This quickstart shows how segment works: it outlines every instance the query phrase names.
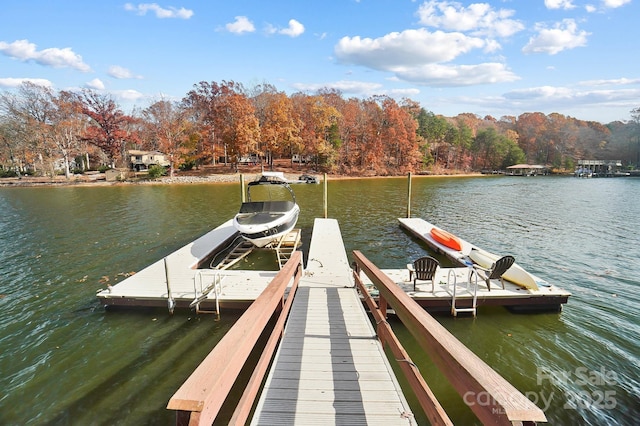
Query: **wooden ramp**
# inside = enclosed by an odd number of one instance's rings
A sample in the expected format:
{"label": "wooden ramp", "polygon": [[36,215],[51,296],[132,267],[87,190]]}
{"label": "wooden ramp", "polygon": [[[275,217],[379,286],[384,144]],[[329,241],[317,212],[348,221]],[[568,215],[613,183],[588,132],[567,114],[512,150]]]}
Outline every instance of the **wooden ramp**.
{"label": "wooden ramp", "polygon": [[414,424],[411,412],[355,288],[348,260],[337,221],[332,219],[315,219],[307,270],[299,285],[281,344],[277,352],[251,424],[255,425],[276,424],[302,425],[317,424],[321,425],[334,424],[403,425]]}

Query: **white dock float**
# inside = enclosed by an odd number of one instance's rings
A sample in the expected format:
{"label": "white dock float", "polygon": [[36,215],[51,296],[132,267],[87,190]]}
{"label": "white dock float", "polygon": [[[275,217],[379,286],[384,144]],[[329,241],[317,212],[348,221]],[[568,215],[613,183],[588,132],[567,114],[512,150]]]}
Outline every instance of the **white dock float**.
{"label": "white dock float", "polygon": [[346,253],[337,221],[332,219],[315,219],[307,270],[299,285],[281,344],[277,352],[251,424],[256,425],[272,424],[307,425],[316,424],[320,425],[335,424],[402,425],[415,424],[409,407],[354,286]]}
{"label": "white dock float", "polygon": [[179,307],[188,307],[200,290],[219,280],[217,292],[213,292],[200,304],[204,306],[214,306],[216,297],[220,305],[232,307],[245,307],[258,297],[278,271],[217,270],[207,269],[197,269],[198,265],[214,251],[228,244],[237,234],[231,219],[206,234],[115,285],[97,293],[97,297],[106,306],[148,306],[165,307],[171,297]]}
{"label": "white dock float", "polygon": [[[432,249],[444,255],[459,266],[454,268],[439,268],[435,280],[435,291],[431,293],[431,283],[423,282],[418,284],[414,292],[413,287],[413,282],[409,280],[409,273],[408,269],[390,270],[383,271],[411,296],[417,303],[426,308],[445,308],[451,305],[451,288],[447,285],[449,271],[453,269],[457,284],[458,300],[469,303],[472,298],[472,294],[469,290],[469,269],[465,264],[468,254],[475,246],[467,241],[460,239],[462,250],[458,251],[444,246],[438,243],[431,237],[430,232],[434,225],[420,218],[399,218],[400,225],[405,229],[425,243]],[[563,304],[567,303],[570,293],[530,273],[538,285],[538,290],[527,289],[504,279],[505,288],[503,289],[500,280],[491,280],[491,290],[489,291],[484,281],[478,281],[478,305],[494,305],[505,306],[519,310],[560,310]]]}

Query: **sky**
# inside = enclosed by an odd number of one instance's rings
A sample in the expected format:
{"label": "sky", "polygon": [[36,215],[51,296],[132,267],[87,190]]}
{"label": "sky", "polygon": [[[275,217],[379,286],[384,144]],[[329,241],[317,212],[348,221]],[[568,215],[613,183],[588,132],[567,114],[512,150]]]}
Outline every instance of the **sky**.
{"label": "sky", "polygon": [[213,82],[234,81],[250,88],[266,83],[290,95],[297,92],[312,94],[322,88],[340,89],[344,98],[386,95],[399,101],[408,97],[429,111],[451,117],[464,112],[493,117],[516,116],[526,112],[558,113],[580,119],[605,123],[631,120],[631,110],[640,107],[640,0],[494,0],[482,2],[426,0],[334,0],[316,1],[288,0],[167,0],[157,4],[120,1],[6,0],[0,3],[0,91],[11,91],[27,80],[57,90],[79,90],[87,88],[112,95],[126,111],[146,107],[159,100],[180,100],[201,81]]}

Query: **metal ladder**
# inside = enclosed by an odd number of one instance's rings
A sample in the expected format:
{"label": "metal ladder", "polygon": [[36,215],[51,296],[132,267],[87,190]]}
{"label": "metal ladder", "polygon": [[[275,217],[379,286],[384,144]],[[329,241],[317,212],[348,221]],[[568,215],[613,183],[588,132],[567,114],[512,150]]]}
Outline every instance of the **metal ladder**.
{"label": "metal ladder", "polygon": [[[203,288],[204,279],[203,278],[203,270],[198,270],[194,278],[194,300],[189,304],[190,309],[195,307],[196,313],[207,313],[216,314],[218,320],[220,319],[219,296],[221,292],[221,284],[224,277],[221,274],[219,270],[214,270],[214,274],[212,282],[207,286]],[[200,303],[209,298],[209,295],[214,292],[215,310],[206,310],[200,308]]]}
{"label": "metal ladder", "polygon": [[298,246],[299,246],[301,237],[301,229],[293,229],[293,230],[282,236],[279,241],[276,247],[276,253],[280,270],[284,266]]}
{"label": "metal ladder", "polygon": [[[450,269],[448,273],[447,280],[447,290],[451,295],[451,291],[449,289],[452,281],[451,277],[453,277],[453,288],[452,297],[451,314],[456,318],[458,313],[471,313],[475,318],[477,311],[477,297],[478,279],[478,275],[472,267],[469,267],[469,273],[467,283],[467,289],[468,291],[471,284],[473,287],[473,293],[472,306],[467,308],[456,308],[456,287],[457,289],[456,280],[457,280],[454,269]],[[475,276],[475,280],[473,283],[471,280],[472,276]]]}
{"label": "metal ladder", "polygon": [[216,265],[214,269],[218,270],[222,270],[227,269],[235,264],[250,254],[255,247],[249,240],[241,239],[239,243],[230,251],[220,263]]}

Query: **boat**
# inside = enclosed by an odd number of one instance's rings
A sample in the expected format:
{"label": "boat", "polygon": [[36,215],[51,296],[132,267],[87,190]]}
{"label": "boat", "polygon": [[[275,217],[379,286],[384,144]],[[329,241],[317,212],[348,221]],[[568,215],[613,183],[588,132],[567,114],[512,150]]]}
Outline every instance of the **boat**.
{"label": "boat", "polygon": [[[297,222],[300,210],[295,198],[295,194],[289,185],[282,172],[263,172],[258,180],[249,183],[247,187],[247,201],[242,203],[239,211],[233,219],[233,225],[243,238],[251,242],[258,248],[266,247],[277,241],[293,229]],[[255,191],[262,195],[261,199],[256,199]],[[255,194],[252,200],[252,190]],[[273,199],[275,194],[277,199]]]}
{"label": "boat", "polygon": [[434,240],[443,245],[454,250],[461,251],[462,249],[462,244],[459,238],[452,234],[446,231],[439,228],[434,227],[430,229],[430,233]]}
{"label": "boat", "polygon": [[317,184],[319,183],[317,177],[315,176],[304,174],[300,176],[299,176],[298,180],[301,182],[311,184]]}

